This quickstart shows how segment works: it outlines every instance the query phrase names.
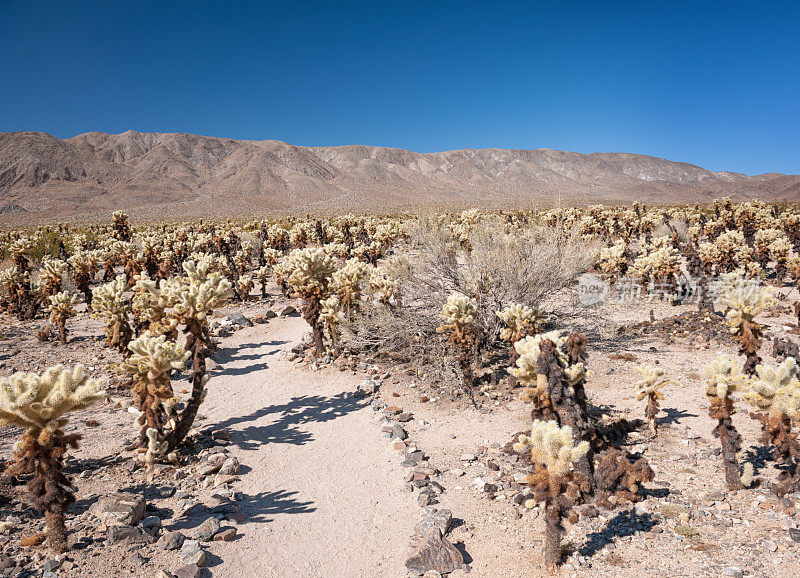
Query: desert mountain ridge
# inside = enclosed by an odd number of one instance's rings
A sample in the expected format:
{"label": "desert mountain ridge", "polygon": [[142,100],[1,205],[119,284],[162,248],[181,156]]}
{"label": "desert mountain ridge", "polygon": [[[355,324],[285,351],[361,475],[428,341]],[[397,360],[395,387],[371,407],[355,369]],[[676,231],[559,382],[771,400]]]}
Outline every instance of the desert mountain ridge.
{"label": "desert mountain ridge", "polygon": [[4,222],[47,220],[92,220],[120,208],[139,218],[161,219],[197,217],[251,216],[256,214],[358,211],[382,212],[416,208],[460,208],[468,206],[505,208],[634,201],[664,204],[707,201],[723,195],[734,199],[797,200],[800,195],[800,176],[775,173],[754,175],[732,172],[713,172],[691,164],[631,153],[580,153],[543,149],[466,149],[432,153],[419,153],[403,149],[361,145],[318,147],[295,146],[278,140],[253,141],[175,133],[143,133],[130,131],[120,134],[90,132],[63,140],[42,132],[0,133],[0,211]]}

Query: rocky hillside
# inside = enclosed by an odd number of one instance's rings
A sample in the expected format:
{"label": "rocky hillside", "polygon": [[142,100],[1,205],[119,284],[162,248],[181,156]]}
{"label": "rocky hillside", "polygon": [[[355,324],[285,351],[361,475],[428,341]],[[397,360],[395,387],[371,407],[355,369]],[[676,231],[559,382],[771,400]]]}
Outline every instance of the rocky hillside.
{"label": "rocky hillside", "polygon": [[736,199],[796,199],[800,193],[800,176],[773,174],[751,176],[738,173],[708,171],[698,166],[641,155],[622,153],[583,154],[545,149],[469,149],[425,154],[399,149],[365,146],[313,147],[294,146],[280,141],[249,141],[171,133],[141,133],[129,131],[122,134],[88,133],[64,140],[39,132],[0,133],[0,218],[6,221],[54,218],[92,218],[120,208],[146,218],[198,216],[246,215],[261,211],[312,212],[391,209],[436,206],[524,207],[539,204],[636,200],[661,203],[704,201],[724,194]]}

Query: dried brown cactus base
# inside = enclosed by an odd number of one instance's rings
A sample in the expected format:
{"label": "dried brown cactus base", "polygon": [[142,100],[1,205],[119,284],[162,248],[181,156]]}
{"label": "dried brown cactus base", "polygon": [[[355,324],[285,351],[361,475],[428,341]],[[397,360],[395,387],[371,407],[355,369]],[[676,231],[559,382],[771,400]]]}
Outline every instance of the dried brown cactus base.
{"label": "dried brown cactus base", "polygon": [[705,341],[709,342],[713,341],[720,344],[729,345],[733,343],[729,330],[725,323],[724,318],[717,314],[693,311],[688,311],[677,315],[652,322],[648,321],[627,325],[620,326],[616,331],[622,335],[638,335],[642,334],[655,335],[667,339],[689,338],[693,340],[700,338]]}

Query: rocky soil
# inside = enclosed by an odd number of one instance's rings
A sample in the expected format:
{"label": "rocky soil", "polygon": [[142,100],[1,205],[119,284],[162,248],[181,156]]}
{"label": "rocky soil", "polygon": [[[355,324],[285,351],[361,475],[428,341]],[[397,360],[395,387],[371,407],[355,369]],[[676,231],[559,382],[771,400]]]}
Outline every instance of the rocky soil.
{"label": "rocky soil", "polygon": [[[210,361],[211,388],[182,464],[145,471],[134,457],[132,416],[124,380],[114,369],[121,358],[101,345],[101,327],[84,314],[70,323],[71,342],[65,346],[37,340],[36,332],[45,322],[20,324],[7,317],[0,318],[0,372],[41,369],[57,361],[84,364],[110,381],[108,402],[71,416],[69,428],[83,432],[83,445],[66,461],[77,488],[77,503],[70,508],[68,519],[72,549],[66,554],[52,559],[41,544],[44,520],[25,504],[20,486],[2,486],[0,506],[0,576],[107,576],[112,573],[136,576],[344,576],[463,575],[517,577],[541,574],[543,521],[538,508],[525,509],[519,457],[502,449],[531,422],[526,407],[504,383],[481,394],[477,408],[399,367],[379,366],[358,359],[314,360],[303,353],[308,325],[278,297],[218,311],[211,324],[221,343]],[[617,417],[642,418],[644,409],[633,393],[635,363],[660,364],[679,385],[666,389],[655,440],[645,430],[631,435],[628,448],[647,457],[656,474],[642,502],[608,511],[582,505],[578,522],[568,527],[564,575],[609,576],[790,576],[800,571],[800,495],[778,498],[765,487],[775,474],[769,450],[759,444],[759,425],[743,411],[733,416],[748,457],[765,483],[756,488],[727,493],[699,372],[703,364],[722,352],[735,354],[734,346],[713,320],[694,325],[672,320],[691,308],[649,303],[635,307],[610,306],[553,323],[579,327],[589,339],[589,396],[595,410]],[[771,336],[797,338],[788,298],[764,319]],[[9,460],[17,430],[0,429],[0,457]],[[177,376],[173,387],[184,396],[189,388],[184,376]],[[774,363],[769,342],[761,349],[765,363]]]}

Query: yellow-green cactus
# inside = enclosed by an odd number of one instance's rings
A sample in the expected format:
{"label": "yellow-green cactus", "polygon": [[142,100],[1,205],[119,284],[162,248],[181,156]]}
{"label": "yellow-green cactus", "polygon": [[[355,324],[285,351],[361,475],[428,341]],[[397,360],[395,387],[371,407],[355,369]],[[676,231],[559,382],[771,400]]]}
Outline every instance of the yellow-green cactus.
{"label": "yellow-green cactus", "polygon": [[641,378],[635,385],[638,400],[648,399],[645,414],[648,419],[650,430],[654,436],[656,433],[656,416],[659,410],[659,401],[664,399],[664,394],[659,390],[663,387],[670,385],[677,385],[676,382],[664,378],[664,369],[645,365],[640,365],[634,369],[640,374]]}
{"label": "yellow-green cactus", "polygon": [[128,344],[132,338],[133,333],[130,324],[130,317],[131,308],[124,294],[127,287],[125,275],[120,275],[113,281],[93,289],[92,308],[94,312],[93,317],[105,320],[106,328],[107,345],[112,348],[116,348],[121,352],[126,353]]}
{"label": "yellow-green cactus", "polygon": [[73,295],[66,292],[60,292],[48,297],[49,303],[45,310],[49,315],[49,319],[57,328],[59,332],[59,337],[62,344],[66,344],[67,340],[67,336],[66,321],[70,318],[75,316],[77,312],[74,308],[77,302],[77,298]]}
{"label": "yellow-green cactus", "polygon": [[67,413],[87,408],[106,396],[100,381],[89,377],[82,366],[78,365],[72,370],[60,365],[46,369],[42,374],[17,372],[6,378],[0,378],[0,423],[11,424],[25,429],[17,448],[15,467],[22,472],[35,474],[27,485],[28,494],[32,499],[34,507],[45,512],[48,544],[51,551],[57,554],[67,549],[67,533],[64,521],[64,511],[74,500],[70,481],[63,472],[63,458],[69,447],[76,447],[81,436],[77,433],[66,434],[63,429],[67,422]]}
{"label": "yellow-green cactus", "polygon": [[122,365],[123,370],[135,376],[135,380],[132,390],[135,405],[141,413],[135,424],[140,432],[140,445],[142,458],[152,464],[152,459],[166,452],[167,445],[165,440],[170,422],[174,417],[173,409],[176,401],[170,383],[170,371],[175,370],[182,370],[191,353],[182,351],[179,346],[162,335],[157,336],[147,332],[129,344],[131,354]]}

